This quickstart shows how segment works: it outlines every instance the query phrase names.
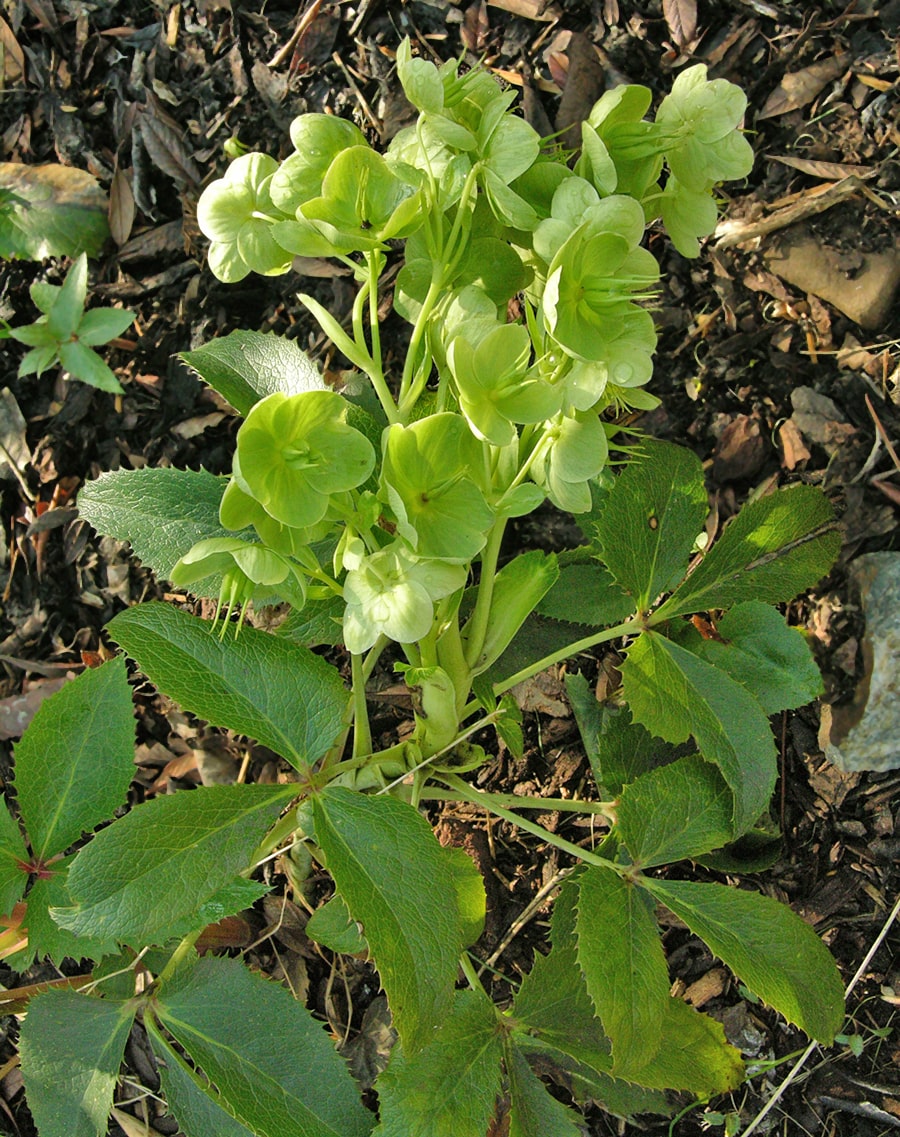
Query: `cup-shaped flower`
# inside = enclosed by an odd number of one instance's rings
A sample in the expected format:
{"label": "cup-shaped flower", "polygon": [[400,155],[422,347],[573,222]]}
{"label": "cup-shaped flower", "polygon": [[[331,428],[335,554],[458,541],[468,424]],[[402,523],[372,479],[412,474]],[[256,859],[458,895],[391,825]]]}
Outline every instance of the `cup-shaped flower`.
{"label": "cup-shaped flower", "polygon": [[474,343],[464,331],[452,340],[448,349],[448,363],[455,379],[460,408],[476,436],[496,446],[506,446],[518,436],[514,424],[540,422],[551,417],[559,410],[560,392],[529,369],[531,340],[527,330],[519,324],[498,324]]}
{"label": "cup-shaped flower", "polygon": [[344,640],[348,650],[357,655],[369,649],[382,634],[399,643],[414,643],[430,631],[434,617],[434,602],[462,588],[466,579],[466,569],[461,565],[417,559],[402,542],[397,542],[364,558],[348,575],[344,584],[345,612],[343,622]]}
{"label": "cup-shaped flower", "polygon": [[287,558],[262,545],[252,544],[239,538],[207,538],[194,545],[176,564],[170,574],[170,581],[178,587],[186,587],[209,576],[222,575],[216,618],[224,621],[229,610],[241,609],[241,619],[250,603],[276,599],[286,600],[302,609],[306,598],[306,582],[296,566]]}
{"label": "cup-shaped flower", "polygon": [[741,178],[749,174],[753,161],[752,147],[738,129],[747,106],[747,98],[742,90],[725,79],[708,80],[706,64],[698,64],[680,73],[674,81],[671,92],[664,98],[656,115],[656,123],[678,133],[678,142],[666,147],[666,159],[672,173],[684,186],[697,191],[707,190],[716,182]]}
{"label": "cup-shaped flower", "polygon": [[397,175],[385,159],[367,146],[354,146],[342,151],[331,163],[322,181],[321,194],[301,206],[300,214],[308,220],[320,223],[319,227],[338,248],[342,247],[345,252],[371,250],[382,246],[389,239],[407,237],[422,224],[422,211],[419,191]]}
{"label": "cup-shaped flower", "polygon": [[611,356],[611,344],[626,333],[637,307],[632,301],[636,297],[649,297],[660,273],[654,256],[637,245],[644,230],[644,214],[639,204],[632,199],[614,195],[591,207],[588,218],[565,242],[551,261],[542,300],[542,308],[545,325],[552,339],[575,358],[590,361],[607,361]]}
{"label": "cup-shaped flower", "polygon": [[345,149],[366,144],[365,136],[352,122],[334,115],[307,113],[294,119],[290,127],[290,136],[296,151],[283,161],[272,177],[270,191],[272,202],[287,215],[294,215],[303,204],[320,194],[324,177],[333,160]]}
{"label": "cup-shaped flower", "polygon": [[275,240],[272,234],[272,224],[286,218],[272,201],[269,190],[272,177],[279,166],[274,159],[264,153],[252,152],[237,158],[230,164],[223,177],[210,184],[202,193],[197,206],[197,219],[201,230],[211,241],[208,257],[209,267],[217,278],[228,283],[239,281],[253,271],[265,275],[276,275],[287,271],[293,258]]}
{"label": "cup-shaped flower", "polygon": [[350,404],[333,391],[309,391],[290,396],[277,392],[255,404],[238,432],[234,477],[241,490],[257,500],[268,514],[284,525],[301,528],[315,525],[325,517],[332,495],[355,488],[366,480],[374,469],[375,453],[368,439],[345,421]]}
{"label": "cup-shaped flower", "polygon": [[390,505],[395,517],[398,532],[419,556],[468,563],[483,547],[494,516],[478,483],[483,481],[485,459],[481,443],[473,435],[460,415],[447,412],[429,416],[407,426],[393,425],[384,432],[380,497]]}
{"label": "cup-shaped flower", "polygon": [[260,540],[264,546],[280,554],[301,559],[305,563],[315,563],[315,557],[309,546],[324,539],[335,524],[336,518],[332,516],[330,509],[320,521],[311,526],[300,528],[285,525],[267,513],[259,502],[243,490],[238,479],[240,475],[239,460],[236,454],[234,460],[238,467],[238,476],[230,480],[221,499],[219,510],[220,524],[226,529],[237,531],[253,526]]}
{"label": "cup-shaped flower", "polygon": [[533,464],[530,472],[534,481],[545,490],[553,503],[562,510],[574,513],[585,512],[591,508],[591,496],[588,482],[602,470],[608,459],[608,438],[603,424],[596,413],[588,412],[560,417],[551,427],[549,445],[545,442],[541,458]]}

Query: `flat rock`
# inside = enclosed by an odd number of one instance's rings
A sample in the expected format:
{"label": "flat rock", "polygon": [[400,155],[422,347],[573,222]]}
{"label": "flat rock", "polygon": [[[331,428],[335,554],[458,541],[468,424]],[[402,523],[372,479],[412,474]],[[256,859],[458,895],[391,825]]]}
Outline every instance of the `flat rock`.
{"label": "flat rock", "polygon": [[900,768],[900,552],[878,552],[859,557],[852,567],[851,580],[859,593],[866,620],[866,629],[861,646],[865,672],[850,704],[823,707],[819,742],[827,758],[845,772],[866,771],[882,772]]}
{"label": "flat rock", "polygon": [[896,248],[878,252],[843,251],[823,244],[803,224],[797,224],[784,231],[764,254],[768,267],[786,282],[829,303],[867,330],[876,330],[883,327],[894,310],[897,292],[900,287],[900,251]]}

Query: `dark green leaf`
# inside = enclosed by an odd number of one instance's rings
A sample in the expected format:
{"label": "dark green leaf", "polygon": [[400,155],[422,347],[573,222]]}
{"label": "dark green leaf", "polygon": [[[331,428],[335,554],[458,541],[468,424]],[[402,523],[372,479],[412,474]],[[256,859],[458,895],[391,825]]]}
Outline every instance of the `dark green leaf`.
{"label": "dark green leaf", "polygon": [[510,1103],[509,1108],[509,1137],[579,1137],[582,1131],[576,1124],[582,1119],[552,1097],[538,1077],[533,1072],[521,1050],[514,1043],[508,1043],[506,1050],[506,1068]]}
{"label": "dark green leaf", "polygon": [[29,858],[18,824],[10,813],[4,800],[0,805],[0,915],[8,915],[22,896],[27,879],[27,873],[24,867]]}
{"label": "dark green leaf", "polygon": [[763,895],[718,884],[648,879],[642,881],[647,890],[688,925],[754,993],[818,1041],[830,1045],[842,1022],[844,1011],[843,985],[833,959],[815,932],[785,905]]}
{"label": "dark green leaf", "polygon": [[[78,495],[78,511],[100,534],[131,543],[134,554],[155,572],[160,579],[167,579],[176,562],[197,542],[206,538],[229,536],[230,532],[221,527],[218,520],[219,506],[227,482],[205,471],[145,468],[102,473],[96,480],[86,483]],[[193,595],[214,597],[219,594],[220,578],[208,578],[192,585]]]}
{"label": "dark green leaf", "polygon": [[115,809],[122,805],[134,772],[135,720],[124,658],[119,657],[95,669],[88,669],[40,706],[27,730],[15,748],[15,782],[18,801],[34,855],[42,860],[61,852],[113,815]]}
{"label": "dark green leaf", "polygon": [[294,341],[283,337],[251,331],[236,330],[226,336],[215,339],[194,350],[181,353],[181,357],[208,384],[216,390],[244,417],[257,402],[276,391],[289,395],[326,388],[316,366]]}
{"label": "dark green leaf", "polygon": [[625,786],[646,772],[674,759],[674,749],[659,738],[654,738],[643,726],[633,721],[628,709],[600,703],[580,672],[565,675],[566,689],[595,780],[601,792],[609,798],[616,797]]}
{"label": "dark green leaf", "polygon": [[392,797],[363,795],[340,787],[329,787],[314,799],[316,841],[326,854],[327,866],[353,917],[361,922],[389,1000],[395,1024],[409,1055],[428,1042],[449,1012],[457,971],[457,961],[465,936],[457,902],[457,866],[438,843],[427,821],[411,806]]}
{"label": "dark green leaf", "polygon": [[351,1076],[322,1027],[284,987],[254,974],[236,960],[206,957],[163,989],[156,1005],[156,1016],[218,1090],[217,1102],[258,1137],[362,1137],[371,1130],[371,1115],[363,1108]]}
{"label": "dark green leaf", "polygon": [[300,610],[292,609],[285,620],[279,626],[276,634],[292,642],[309,648],[321,645],[335,645],[341,643],[343,639],[342,619],[346,604],[342,596],[333,594],[322,600],[310,601]]}
{"label": "dark green leaf", "polygon": [[620,586],[630,593],[640,610],[645,611],[660,594],[673,588],[682,578],[692,546],[703,527],[708,508],[701,464],[691,451],[669,443],[645,441],[641,454],[630,461],[606,497],[603,510],[596,522],[603,560]]}
{"label": "dark green leaf", "polygon": [[162,1060],[159,1065],[160,1081],[170,1110],[179,1124],[181,1132],[193,1137],[254,1137],[251,1131],[230,1115],[220,1103],[218,1092],[200,1073],[188,1069],[180,1055],[153,1029],[151,1021],[150,1028],[156,1054]]}
{"label": "dark green leaf", "polygon": [[576,926],[578,958],[589,994],[612,1046],[613,1072],[634,1080],[633,1076],[656,1052],[661,1042],[661,1023],[669,996],[668,971],[652,904],[640,889],[611,870],[592,865],[578,877],[579,895]]}
{"label": "dark green leaf", "polygon": [[598,563],[564,565],[560,570],[559,579],[539,603],[536,610],[540,615],[572,623],[583,624],[599,627],[616,624],[626,619],[634,610],[634,601],[618,585],[608,570]]}
{"label": "dark green leaf", "polygon": [[55,862],[43,877],[34,879],[28,892],[25,925],[28,935],[28,942],[25,948],[10,959],[11,965],[23,970],[37,960],[48,958],[59,967],[65,958],[99,960],[117,950],[115,938],[102,932],[95,936],[91,928],[77,935],[59,926],[50,916],[51,909],[69,906],[72,902],[67,883],[69,869],[75,858],[71,856]]}
{"label": "dark green leaf", "polygon": [[302,771],[326,752],[342,730],[347,694],[337,670],[304,647],[251,628],[243,628],[236,639],[223,639],[211,633],[211,624],[168,605],[154,601],[121,612],[108,626],[108,631],[156,685],[188,711],[215,724],[247,736],[269,747]]}
{"label": "dark green leaf", "polygon": [[500,1087],[503,1042],[497,1012],[482,991],[457,992],[451,1010],[431,1043],[410,1057],[395,1051],[388,1068],[377,1082],[381,1112],[381,1123],[372,1137],[485,1137]]}
{"label": "dark green leaf", "polygon": [[198,928],[209,922],[200,908],[248,867],[263,833],[292,795],[291,786],[236,785],[207,787],[155,799],[139,806],[100,833],[78,854],[69,875],[69,890],[76,906],[53,911],[58,923],[76,934],[110,936],[137,947],[153,941],[155,933],[193,915]]}
{"label": "dark green leaf", "polygon": [[625,695],[635,719],[669,742],[681,743],[692,734],[702,755],[718,765],[734,796],[734,837],[743,832],[765,811],[774,789],[777,770],[774,743],[767,718],[759,703],[740,685],[726,674],[656,632],[644,632],[630,648],[622,672]]}
{"label": "dark green leaf", "polygon": [[636,864],[643,867],[665,864],[718,849],[730,839],[732,827],[733,796],[728,786],[713,766],[698,755],[690,755],[642,776],[622,790],[617,808],[618,832]]}
{"label": "dark green leaf", "polygon": [[19,1046],[29,1108],[41,1137],[103,1137],[107,1132],[108,1120],[124,1048],[135,1014],[135,1005],[78,994],[72,991],[51,989],[32,999],[22,1028]]}
{"label": "dark green leaf", "polygon": [[746,505],[726,527],[720,538],[686,581],[654,615],[654,621],[671,618],[679,614],[726,608],[748,599],[771,604],[787,601],[814,584],[826,573],[836,558],[841,546],[841,536],[834,528],[834,512],[828,499],[814,487],[798,485],[771,494]]}
{"label": "dark green leaf", "polygon": [[754,601],[738,604],[717,622],[717,630],[725,642],[703,638],[691,629],[690,639],[682,640],[683,645],[745,686],[757,699],[767,715],[805,705],[822,693],[822,679],[803,633],[787,625],[783,616],[769,605]]}
{"label": "dark green leaf", "polygon": [[347,906],[340,894],[336,894],[313,912],[306,926],[306,934],[310,939],[327,947],[333,951],[344,954],[355,954],[367,951],[367,944],[358,924],[351,916]]}

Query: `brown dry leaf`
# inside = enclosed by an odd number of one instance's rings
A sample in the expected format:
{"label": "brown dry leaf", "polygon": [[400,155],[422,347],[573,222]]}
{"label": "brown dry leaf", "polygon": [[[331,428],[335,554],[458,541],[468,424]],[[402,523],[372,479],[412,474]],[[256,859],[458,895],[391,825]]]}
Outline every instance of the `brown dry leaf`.
{"label": "brown dry leaf", "polygon": [[226,416],[220,412],[214,412],[205,415],[193,417],[174,425],[171,429],[172,434],[184,440],[188,440],[201,434],[211,427],[218,425]]}
{"label": "brown dry leaf", "polygon": [[758,120],[775,117],[808,105],[823,89],[827,84],[843,73],[850,59],[849,52],[822,60],[800,71],[785,75],[778,87],[771,93],[757,117]]}
{"label": "brown dry leaf", "polygon": [[472,4],[466,9],[460,31],[461,38],[464,45],[469,51],[479,55],[483,53],[487,35],[490,29],[487,7],[485,0],[480,0],[480,2]]}
{"label": "brown dry leaf", "polygon": [[547,0],[488,0],[489,4],[526,19],[545,22],[554,22],[560,18],[562,14],[558,6]]}
{"label": "brown dry leaf", "polygon": [[697,11],[696,0],[663,0],[663,13],[669,30],[674,42],[678,47],[682,47],[691,42],[696,34],[697,26]]}
{"label": "brown dry leaf", "polygon": [[713,477],[717,483],[751,478],[761,470],[767,458],[769,447],[758,418],[750,415],[737,415],[725,428],[715,448],[713,460]]}
{"label": "brown dry leaf", "polygon": [[581,139],[580,127],[605,89],[605,74],[593,44],[584,33],[573,33],[570,37],[567,50],[568,58],[568,70],[556,120],[556,129],[562,133],[562,144],[568,148],[575,149],[580,147]]}
{"label": "brown dry leaf", "polygon": [[872,178],[878,172],[876,168],[869,166],[804,159],[781,155],[766,155],[771,160],[776,161],[807,174],[827,180],[839,180],[852,174],[862,179]]}
{"label": "brown dry leaf", "polygon": [[169,118],[149,106],[138,114],[137,121],[141,138],[147,153],[154,164],[180,187],[193,187],[200,183],[202,176],[182,141],[180,129]]}
{"label": "brown dry leaf", "polygon": [[2,61],[2,73],[1,77],[4,84],[20,84],[24,81],[25,71],[25,58],[24,53],[14,33],[8,23],[0,16],[0,61]]}
{"label": "brown dry leaf", "polygon": [[0,701],[0,739],[12,739],[20,737],[31,722],[40,705],[69,682],[75,676],[71,674],[63,677],[36,681],[29,685],[29,689],[20,694],[7,697]]}
{"label": "brown dry leaf", "polygon": [[778,433],[778,438],[782,451],[782,464],[784,468],[790,471],[794,470],[799,463],[808,460],[811,455],[795,422],[791,419],[787,419],[780,427]]}
{"label": "brown dry leaf", "polygon": [[571,713],[562,683],[555,671],[545,671],[515,686],[512,692],[520,708],[525,711],[538,711],[551,717],[558,718],[568,718]]}
{"label": "brown dry leaf", "polygon": [[122,246],[129,240],[136,212],[134,198],[131,186],[131,177],[123,170],[117,168],[111,183],[109,205],[109,223],[111,235],[117,246]]}

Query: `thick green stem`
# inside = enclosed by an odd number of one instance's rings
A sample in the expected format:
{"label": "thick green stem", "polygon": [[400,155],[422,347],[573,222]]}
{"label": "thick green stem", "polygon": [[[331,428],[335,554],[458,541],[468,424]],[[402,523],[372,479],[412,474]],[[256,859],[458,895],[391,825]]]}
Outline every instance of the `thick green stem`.
{"label": "thick green stem", "polygon": [[353,715],[354,727],[353,754],[354,758],[371,753],[372,749],[371,733],[366,702],[366,683],[363,671],[363,660],[361,655],[351,654]]}
{"label": "thick green stem", "polygon": [[[478,802],[492,809],[495,805],[503,809],[528,809],[549,812],[572,812],[602,815],[613,822],[615,802],[592,802],[575,799],[546,798],[484,792],[479,792]],[[470,796],[464,796],[454,790],[449,789],[439,790],[430,789],[421,791],[419,796],[423,800],[449,801],[462,800],[471,801]]]}
{"label": "thick green stem", "polygon": [[551,666],[599,644],[625,636],[637,634],[644,630],[644,624],[635,618],[579,640],[539,660],[492,687],[494,694],[498,696],[520,683]]}
{"label": "thick green stem", "polygon": [[507,518],[500,518],[495,522],[481,556],[481,572],[474,611],[463,632],[466,662],[470,670],[481,656],[485,640],[490,612],[499,554]]}
{"label": "thick green stem", "polygon": [[174,974],[178,968],[188,957],[193,950],[196,943],[205,929],[200,928],[184,937],[175,949],[162,971],[157,978],[159,984],[165,984]]}
{"label": "thick green stem", "polygon": [[484,806],[488,811],[586,863],[613,870],[620,876],[630,876],[634,870],[629,866],[617,864],[582,848],[496,804],[492,804],[491,799],[494,795],[485,794],[472,788],[460,778],[452,774],[434,773],[433,777],[458,792],[461,800],[465,800],[472,804]]}

